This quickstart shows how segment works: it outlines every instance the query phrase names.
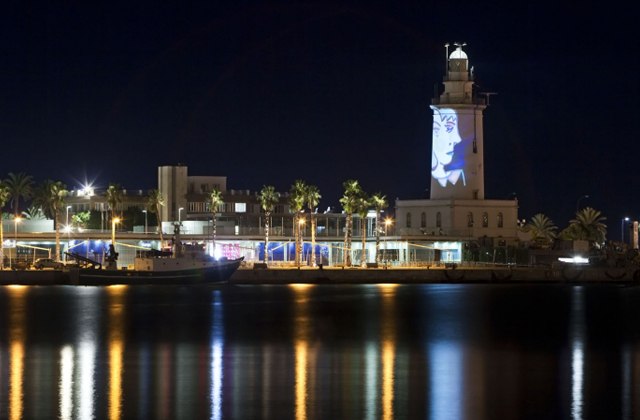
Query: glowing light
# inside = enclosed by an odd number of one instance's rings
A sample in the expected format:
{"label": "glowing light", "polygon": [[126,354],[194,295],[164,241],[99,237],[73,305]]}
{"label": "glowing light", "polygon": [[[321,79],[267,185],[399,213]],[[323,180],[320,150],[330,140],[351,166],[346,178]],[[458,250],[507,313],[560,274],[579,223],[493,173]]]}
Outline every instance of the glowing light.
{"label": "glowing light", "polygon": [[224,327],[222,316],[223,314],[223,306],[220,291],[217,290],[213,292],[214,301],[212,315],[212,332],[210,372],[211,380],[210,399],[211,397],[211,420],[222,420],[222,392],[223,370]]}
{"label": "glowing light", "polygon": [[73,360],[73,349],[68,345],[62,348],[60,352],[60,369],[59,392],[59,400],[60,418],[63,420],[72,419],[73,397],[73,373],[74,369]]}
{"label": "glowing light", "polygon": [[123,296],[126,286],[121,287],[111,287],[108,289],[111,300],[109,310],[109,418],[113,420],[120,418],[121,414],[122,388],[122,372],[123,368],[122,357],[124,345],[123,334],[124,317],[123,310]]}
{"label": "glowing light", "polygon": [[429,358],[431,375],[430,382],[431,397],[430,402],[431,410],[429,418],[434,419],[448,419],[455,420],[462,419],[461,402],[463,399],[463,385],[462,380],[463,376],[462,355],[462,351],[459,344],[449,341],[439,341],[432,344]]}
{"label": "glowing light", "polygon": [[366,420],[379,419],[378,410],[378,374],[378,352],[377,347],[374,342],[369,342],[366,347],[365,354],[365,364],[366,368],[365,373],[366,384],[365,393],[365,398]]}
{"label": "glowing light", "polygon": [[559,262],[578,264],[588,264],[590,259],[579,256],[574,256],[576,257],[568,258],[562,257],[558,258]]}

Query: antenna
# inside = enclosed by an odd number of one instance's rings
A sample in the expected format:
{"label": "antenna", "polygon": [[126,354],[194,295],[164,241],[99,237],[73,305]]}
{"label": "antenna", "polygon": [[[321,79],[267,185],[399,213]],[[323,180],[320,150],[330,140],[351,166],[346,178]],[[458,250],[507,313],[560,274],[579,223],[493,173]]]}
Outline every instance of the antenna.
{"label": "antenna", "polygon": [[484,95],[486,99],[486,105],[489,106],[490,104],[490,96],[492,95],[496,95],[499,93],[495,92],[479,92],[479,95]]}
{"label": "antenna", "polygon": [[448,70],[449,54],[449,48],[450,44],[449,43],[445,43],[445,75],[446,75],[449,69]]}

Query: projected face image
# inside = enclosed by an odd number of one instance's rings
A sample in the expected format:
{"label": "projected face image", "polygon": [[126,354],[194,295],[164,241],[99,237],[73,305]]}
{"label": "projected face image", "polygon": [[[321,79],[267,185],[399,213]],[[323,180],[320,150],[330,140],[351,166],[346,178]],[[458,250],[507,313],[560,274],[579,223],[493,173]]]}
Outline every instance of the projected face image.
{"label": "projected face image", "polygon": [[[456,164],[452,164],[455,157],[455,146],[460,143],[462,139],[459,134],[458,125],[458,117],[455,110],[446,108],[440,109],[436,107],[431,107],[434,111],[433,130],[432,157],[432,176],[444,187],[449,183],[456,184],[461,175],[464,177],[462,166],[461,157],[458,157]],[[451,165],[451,167],[446,166]]]}

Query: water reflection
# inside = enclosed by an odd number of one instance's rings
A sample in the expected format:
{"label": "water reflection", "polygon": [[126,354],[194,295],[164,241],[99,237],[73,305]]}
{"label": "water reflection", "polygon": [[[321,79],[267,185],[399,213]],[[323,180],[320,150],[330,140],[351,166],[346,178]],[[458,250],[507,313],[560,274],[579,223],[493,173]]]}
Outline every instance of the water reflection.
{"label": "water reflection", "polygon": [[[96,349],[96,342],[99,336],[98,326],[99,312],[101,307],[99,299],[101,289],[97,288],[82,288],[77,290],[78,296],[76,303],[76,307],[73,315],[75,320],[74,325],[78,330],[78,366],[77,373],[78,377],[75,385],[75,395],[77,395],[77,418],[94,418],[95,377]],[[75,375],[76,369],[72,368]],[[63,400],[62,394],[59,401]]]}
{"label": "water reflection", "polygon": [[[0,288],[0,306],[5,314],[0,319],[0,419],[55,417],[62,419],[197,418],[294,418],[298,419],[335,418],[389,419],[398,418],[467,419],[520,418],[595,418],[605,403],[613,418],[637,418],[640,375],[638,313],[640,290],[565,286],[558,287],[430,286],[293,286],[211,288],[197,291],[189,288]],[[627,327],[617,329],[611,319],[629,319]]]}
{"label": "water reflection", "polygon": [[294,338],[295,360],[295,416],[296,420],[303,420],[307,419],[307,409],[310,396],[308,392],[309,368],[309,343],[311,327],[310,326],[311,322],[308,309],[310,292],[313,286],[307,285],[292,285],[294,293]]}
{"label": "water reflection", "polygon": [[573,420],[582,420],[583,416],[583,399],[584,377],[584,353],[585,331],[584,294],[584,288],[580,286],[573,287],[571,298],[570,327],[571,357],[571,415]]}
{"label": "water reflection", "polygon": [[211,324],[210,387],[211,420],[218,420],[222,419],[222,386],[224,374],[223,367],[224,333],[223,304],[221,293],[218,289],[213,292],[213,306]]}
{"label": "water reflection", "polygon": [[382,369],[382,418],[385,420],[390,420],[394,418],[394,377],[396,330],[395,293],[397,285],[379,285],[382,299],[381,318]]}
{"label": "water reflection", "polygon": [[26,334],[25,330],[26,306],[26,297],[28,288],[24,286],[9,286],[9,333],[10,352],[9,357],[10,367],[9,408],[10,412],[9,417],[12,420],[17,420],[23,418],[24,402],[23,388],[25,347],[25,340]]}
{"label": "water reflection", "polygon": [[106,289],[109,297],[109,328],[108,332],[109,354],[109,420],[117,420],[121,418],[122,388],[123,363],[124,341],[124,297],[126,296],[127,286],[111,286]]}

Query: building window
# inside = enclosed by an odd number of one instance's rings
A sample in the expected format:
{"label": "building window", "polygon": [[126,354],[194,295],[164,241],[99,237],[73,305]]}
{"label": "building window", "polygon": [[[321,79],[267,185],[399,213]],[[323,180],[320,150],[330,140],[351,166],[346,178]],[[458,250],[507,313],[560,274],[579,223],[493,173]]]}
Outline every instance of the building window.
{"label": "building window", "polygon": [[441,214],[442,213],[438,212],[436,214],[436,227],[440,228],[442,227]]}
{"label": "building window", "polygon": [[471,212],[469,212],[467,216],[468,220],[468,227],[473,227],[474,225],[473,213]]}
{"label": "building window", "polygon": [[503,226],[503,215],[500,211],[497,216],[497,226],[498,228],[502,228]]}
{"label": "building window", "polygon": [[407,213],[406,218],[406,226],[407,228],[411,228],[411,213],[409,213],[411,212]]}
{"label": "building window", "polygon": [[246,203],[235,203],[235,209],[234,209],[236,213],[245,213],[246,211]]}
{"label": "building window", "polygon": [[489,219],[488,214],[487,212],[483,212],[482,219],[482,227],[487,228],[488,226],[488,221]]}
{"label": "building window", "polygon": [[424,228],[426,227],[426,214],[427,213],[423,212],[421,214],[421,227]]}

